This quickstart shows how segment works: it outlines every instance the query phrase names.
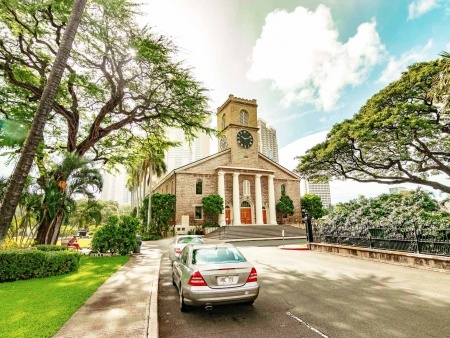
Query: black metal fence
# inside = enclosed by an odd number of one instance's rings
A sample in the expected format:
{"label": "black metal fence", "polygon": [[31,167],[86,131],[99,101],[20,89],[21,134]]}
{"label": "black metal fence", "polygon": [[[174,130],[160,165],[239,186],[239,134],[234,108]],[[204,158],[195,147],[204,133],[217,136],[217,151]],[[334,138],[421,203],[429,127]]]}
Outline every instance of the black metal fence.
{"label": "black metal fence", "polygon": [[[313,237],[315,242],[321,242],[326,243],[369,248],[378,249],[425,254],[433,255],[450,256],[450,242],[449,235],[446,234],[443,240],[441,235],[439,239],[422,238],[418,233],[410,234],[413,239],[398,239],[374,237],[370,236],[366,237],[357,237],[321,234],[320,235],[316,230]],[[376,232],[376,235],[382,235],[385,233],[380,232]],[[375,234],[372,230],[370,232]],[[450,235],[450,230],[448,232]]]}

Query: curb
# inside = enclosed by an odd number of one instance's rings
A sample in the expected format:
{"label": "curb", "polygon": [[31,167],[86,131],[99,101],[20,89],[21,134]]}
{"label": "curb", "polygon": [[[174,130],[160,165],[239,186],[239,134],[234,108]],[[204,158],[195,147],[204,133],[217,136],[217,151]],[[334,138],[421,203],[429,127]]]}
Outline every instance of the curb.
{"label": "curb", "polygon": [[306,247],[294,246],[279,246],[278,248],[282,250],[289,250],[306,251],[310,249]]}
{"label": "curb", "polygon": [[151,291],[150,302],[148,310],[148,316],[149,320],[148,322],[147,337],[152,338],[158,338],[159,336],[158,310],[158,289],[160,269],[161,261],[161,257],[159,257],[159,261],[153,278]]}

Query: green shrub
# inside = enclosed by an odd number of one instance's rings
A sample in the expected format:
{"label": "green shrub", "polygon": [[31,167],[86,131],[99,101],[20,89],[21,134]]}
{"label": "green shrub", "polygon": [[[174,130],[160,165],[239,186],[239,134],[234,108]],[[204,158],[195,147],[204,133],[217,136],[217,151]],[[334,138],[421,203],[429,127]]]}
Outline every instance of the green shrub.
{"label": "green shrub", "polygon": [[64,251],[68,248],[57,245],[48,245],[38,244],[36,245],[31,246],[37,250],[44,251]]}
{"label": "green shrub", "polygon": [[204,231],[202,227],[200,226],[196,226],[194,232],[195,235],[203,235],[204,233]]}
{"label": "green shrub", "polygon": [[64,274],[78,270],[81,254],[69,251],[48,251],[19,249],[21,250],[4,250],[0,251],[0,282],[46,277]]}
{"label": "green shrub", "polygon": [[128,254],[136,248],[136,231],[139,225],[139,219],[129,216],[121,216],[120,220],[117,216],[111,216],[108,220],[107,224],[96,231],[92,240],[91,246],[93,251],[117,253],[124,255]]}

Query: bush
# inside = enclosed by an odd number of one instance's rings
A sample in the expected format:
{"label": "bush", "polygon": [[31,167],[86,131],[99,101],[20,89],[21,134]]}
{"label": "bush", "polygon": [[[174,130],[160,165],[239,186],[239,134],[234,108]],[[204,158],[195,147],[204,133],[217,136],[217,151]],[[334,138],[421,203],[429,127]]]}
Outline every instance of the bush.
{"label": "bush", "polygon": [[78,270],[80,263],[81,254],[69,251],[49,251],[20,249],[18,250],[4,250],[0,251],[0,282],[31,279],[32,278],[40,278],[64,274]]}
{"label": "bush", "polygon": [[128,254],[134,250],[137,244],[136,239],[136,231],[139,225],[139,219],[129,216],[121,216],[120,220],[117,216],[111,216],[108,220],[107,224],[96,231],[92,240],[92,250],[104,253],[105,252],[118,253],[122,255]]}
{"label": "bush", "polygon": [[36,245],[31,246],[37,250],[44,251],[61,251],[68,250],[66,249],[68,248],[57,245],[45,245],[40,244]]}

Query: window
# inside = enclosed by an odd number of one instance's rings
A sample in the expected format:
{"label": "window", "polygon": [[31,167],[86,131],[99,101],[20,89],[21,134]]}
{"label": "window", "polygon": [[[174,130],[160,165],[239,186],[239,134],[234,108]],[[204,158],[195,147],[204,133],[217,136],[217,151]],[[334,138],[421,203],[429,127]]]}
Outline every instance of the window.
{"label": "window", "polygon": [[245,201],[244,200],[241,204],[241,207],[244,208],[251,208],[251,206],[249,202]]}
{"label": "window", "polygon": [[196,206],[195,209],[195,214],[194,218],[197,220],[201,220],[202,218],[202,206]]}
{"label": "window", "polygon": [[285,196],[285,192],[286,194],[285,190],[285,186],[283,183],[281,186],[281,195],[284,196]]}
{"label": "window", "polygon": [[201,195],[202,193],[202,180],[197,180],[196,185],[196,193],[197,195]]}
{"label": "window", "polygon": [[246,179],[243,183],[243,195],[247,197],[250,196],[250,182],[247,180]]}
{"label": "window", "polygon": [[223,114],[222,119],[222,130],[225,129],[226,125],[226,116],[227,115]]}
{"label": "window", "polygon": [[244,110],[243,109],[240,113],[240,124],[244,126],[248,126],[248,112],[247,112]]}

